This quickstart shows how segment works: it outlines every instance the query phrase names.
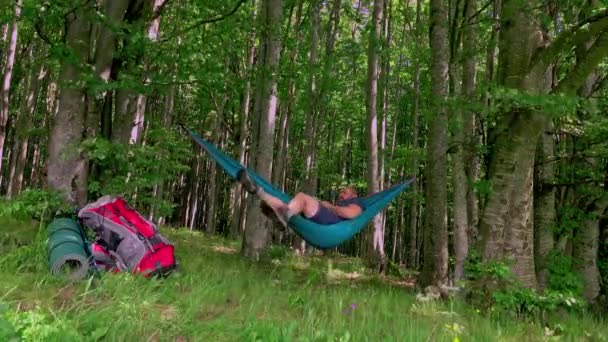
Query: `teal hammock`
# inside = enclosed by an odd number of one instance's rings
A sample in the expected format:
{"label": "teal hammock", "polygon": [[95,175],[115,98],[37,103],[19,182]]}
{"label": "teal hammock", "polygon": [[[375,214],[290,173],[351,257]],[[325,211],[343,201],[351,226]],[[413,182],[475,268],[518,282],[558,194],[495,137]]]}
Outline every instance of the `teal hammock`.
{"label": "teal hammock", "polygon": [[[351,238],[365,227],[369,221],[388,205],[392,200],[408,187],[416,179],[412,178],[380,192],[375,193],[363,199],[366,209],[356,218],[329,225],[319,224],[307,219],[301,215],[292,216],[288,224],[301,238],[314,247],[321,249],[328,249],[339,245]],[[236,179],[237,172],[242,169],[246,169],[253,180],[268,193],[287,203],[291,200],[290,196],[275,187],[252,170],[241,164],[224,153],[194,132],[189,130],[190,135],[194,141],[198,143],[231,178]]]}

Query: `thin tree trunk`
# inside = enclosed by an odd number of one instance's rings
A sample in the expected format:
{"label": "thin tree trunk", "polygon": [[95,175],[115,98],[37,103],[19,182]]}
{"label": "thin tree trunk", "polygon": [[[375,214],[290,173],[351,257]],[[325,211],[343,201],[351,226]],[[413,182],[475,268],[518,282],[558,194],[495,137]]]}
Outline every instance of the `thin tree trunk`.
{"label": "thin tree trunk", "polygon": [[[13,141],[7,145],[12,146],[12,150],[10,152],[10,157],[8,177],[6,192],[7,197],[11,198],[20,191],[14,191],[16,181],[16,175],[18,160],[21,154],[23,141],[27,141],[27,135],[28,134],[24,134],[28,127],[29,122],[27,108],[27,100],[30,95],[33,80],[37,77],[36,73],[32,70],[34,65],[32,65],[33,59],[34,49],[30,46],[26,52],[28,56],[23,68],[31,70],[28,77],[23,77],[24,83],[19,97],[20,107],[15,119],[16,122],[13,134]],[[27,142],[25,152],[27,153]],[[2,182],[0,179],[0,185]]]}
{"label": "thin tree trunk", "polygon": [[[454,169],[453,173],[454,187],[454,242],[455,262],[454,275],[455,281],[461,280],[464,272],[464,262],[468,254],[470,232],[472,228],[468,223],[472,221],[468,218],[469,210],[467,195],[472,189],[468,185],[472,180],[467,180],[466,167],[467,156],[470,152],[467,138],[473,134],[470,130],[474,126],[475,114],[472,110],[459,111],[464,129],[457,131],[455,138],[458,149],[454,159]],[[465,4],[465,26],[463,34],[463,60],[462,77],[463,83],[462,92],[465,98],[472,102],[475,96],[475,77],[476,73],[475,52],[476,38],[475,27],[471,22],[478,6],[476,0],[467,0]]]}
{"label": "thin tree trunk", "polygon": [[[378,93],[379,55],[381,27],[381,19],[383,14],[384,4],[384,0],[374,2],[372,18],[372,29],[369,38],[366,95],[367,125],[367,149],[368,161],[367,165],[368,171],[367,177],[368,185],[368,193],[374,193],[379,191],[378,134],[378,124],[377,101]],[[371,234],[372,238],[368,242],[367,258],[382,271],[385,263],[384,240],[382,228],[381,215],[376,215],[373,220],[373,230]]]}
{"label": "thin tree trunk", "polygon": [[[209,194],[206,198],[207,205],[206,218],[206,232],[212,234],[217,231],[216,220],[218,208],[217,204],[219,203],[219,184],[220,180],[219,178],[218,167],[215,163],[211,163],[208,174],[209,180],[208,184],[209,186]],[[224,119],[224,114],[225,108],[228,98],[228,92],[227,87],[224,87],[221,102],[222,103],[216,104],[216,110],[217,116],[213,134],[213,139],[215,140],[215,144],[221,148],[222,136],[222,123]],[[226,56],[224,75],[228,75],[229,58]]]}
{"label": "thin tree trunk", "polygon": [[[146,95],[142,94],[139,94],[136,101],[136,109],[135,116],[129,139],[130,144],[136,144],[140,142],[144,126],[146,107]],[[147,30],[147,37],[153,43],[158,41],[158,37],[160,30],[160,26],[161,16],[158,12],[162,9],[168,0],[146,0],[152,2],[152,16],[153,18]],[[145,78],[144,81],[144,85],[150,84],[151,80],[150,60],[145,58],[144,67]]]}
{"label": "thin tree trunk", "polygon": [[[257,138],[255,169],[260,176],[271,180],[274,148],[274,133],[277,103],[277,74],[281,49],[280,28],[283,0],[263,0],[264,11],[261,15],[262,22],[266,23],[265,27],[261,27],[260,36],[266,47],[260,67],[267,72],[261,72],[260,77],[264,77],[260,83],[264,86],[260,93],[259,134]],[[262,251],[266,248],[268,240],[268,228],[266,224],[266,219],[259,209],[259,199],[255,198],[249,210],[242,251],[243,255],[252,259],[258,260]]]}
{"label": "thin tree trunk", "polygon": [[[107,83],[111,78],[115,77],[116,71],[116,66],[112,66],[117,45],[116,30],[122,23],[129,4],[129,0],[106,0],[103,2],[104,18],[107,20],[101,24],[99,28],[99,36],[97,37],[95,51],[95,72],[102,82]],[[95,98],[101,98],[101,106],[99,101],[94,101],[89,111],[89,115],[94,116],[101,111],[101,133],[103,137],[110,139],[111,137],[112,125],[111,121],[112,115],[112,106],[113,100],[112,91],[106,91],[101,94],[90,94]]]}
{"label": "thin tree trunk", "polygon": [[351,137],[352,126],[350,120],[347,121],[344,137],[343,151],[342,156],[343,160],[341,174],[341,179],[344,180],[349,176],[350,154],[351,145],[350,147]]}
{"label": "thin tree trunk", "polygon": [[[137,95],[134,90],[126,87],[115,90],[115,113],[112,124],[111,139],[113,143],[118,143],[128,145],[130,140],[131,132],[134,126],[133,120],[136,109]],[[136,6],[131,2],[125,15],[125,22],[135,27],[146,26],[140,23],[145,12],[140,8],[145,6]],[[127,74],[136,69],[141,56],[137,55],[132,58],[121,61],[117,71],[117,76],[118,81],[123,81],[122,75]],[[123,49],[128,48],[129,40],[125,40]],[[150,0],[145,0],[148,4]],[[127,81],[130,78],[126,77]]]}
{"label": "thin tree trunk", "polygon": [[316,144],[314,138],[316,134],[315,130],[317,117],[317,109],[319,81],[317,76],[319,68],[319,59],[318,55],[319,45],[320,13],[320,1],[315,0],[312,4],[311,25],[311,35],[310,58],[309,64],[310,70],[308,84],[308,99],[306,115],[306,137],[305,174],[304,191],[315,197],[317,191],[316,187],[317,181],[314,177],[314,169],[316,166],[316,160],[314,160],[316,152]]}
{"label": "thin tree trunk", "polygon": [[[37,136],[34,143],[31,164],[25,169],[30,169],[31,171],[30,177],[24,182],[26,186],[35,187],[39,187],[43,189],[47,189],[46,178],[43,178],[42,171],[46,153],[46,144],[47,140]],[[49,125],[52,117],[56,116],[58,107],[57,104],[57,97],[58,93],[57,89],[57,85],[54,81],[49,81],[50,77],[45,78],[43,87],[44,91],[44,111],[43,111],[41,128],[50,137],[50,130]]]}
{"label": "thin tree trunk", "polygon": [[46,76],[47,72],[43,66],[39,67],[38,72],[31,73],[29,82],[27,88],[28,90],[25,97],[22,101],[22,106],[21,113],[16,124],[15,152],[19,151],[15,161],[14,172],[11,183],[11,188],[7,192],[8,196],[20,194],[23,184],[25,167],[27,162],[27,155],[30,141],[28,131],[32,125],[40,88],[40,83]]}
{"label": "thin tree trunk", "polygon": [[[478,235],[477,230],[479,215],[477,194],[475,193],[473,185],[478,180],[479,170],[479,158],[477,154],[478,147],[481,143],[480,136],[477,132],[477,123],[478,119],[474,110],[467,110],[465,114],[464,123],[464,142],[463,142],[466,182],[467,223],[469,244],[475,244]],[[473,104],[476,100],[476,69],[477,31],[478,27],[476,23],[477,19],[475,16],[478,7],[477,0],[468,0],[465,15],[465,26],[463,40],[463,51],[464,55],[463,70],[463,92],[469,103]]]}
{"label": "thin tree trunk", "polygon": [[[386,160],[385,156],[386,152],[386,131],[389,109],[389,96],[390,64],[390,55],[388,52],[391,48],[392,40],[391,21],[392,17],[391,10],[392,9],[390,0],[385,0],[384,6],[383,25],[383,30],[386,41],[384,48],[387,52],[383,54],[380,78],[382,99],[380,127],[379,131],[380,139],[378,155],[378,182],[379,180],[378,189],[382,191],[385,187],[385,166]],[[381,227],[383,237],[385,236],[387,215],[386,211],[382,211],[380,215]]]}
{"label": "thin tree trunk", "polygon": [[449,59],[447,22],[448,12],[443,0],[430,0],[430,33],[431,63],[430,67],[431,79],[431,93],[435,102],[429,130],[429,142],[427,148],[427,185],[426,194],[427,202],[424,235],[424,264],[421,276],[419,280],[422,286],[447,284],[448,272],[447,204],[447,111],[445,105],[448,93],[448,69]]}
{"label": "thin tree trunk", "polygon": [[1,27],[1,34],[0,32],[2,39],[1,39],[0,60],[0,75],[3,75],[6,66],[4,62],[5,58],[5,51],[7,51],[7,46],[6,48],[8,37],[8,32],[9,24],[7,23],[3,23]]}
{"label": "thin tree trunk", "polygon": [[85,11],[89,10],[89,6],[84,6],[67,15],[66,45],[77,57],[74,61],[70,59],[64,60],[58,82],[63,86],[60,92],[59,107],[49,141],[48,174],[48,184],[51,189],[62,193],[67,203],[79,205],[84,205],[87,200],[87,193],[86,189],[88,172],[86,155],[78,149],[84,135],[86,108],[86,89],[79,87],[66,87],[65,84],[77,84],[81,77],[80,70],[86,63],[89,54],[90,24],[87,20]]}
{"label": "thin tree trunk", "polygon": [[23,0],[18,0],[15,4],[14,17],[13,19],[9,42],[8,51],[4,68],[4,72],[2,80],[2,87],[0,90],[0,168],[0,174],[2,174],[4,143],[5,145],[6,136],[8,131],[7,126],[9,114],[10,98],[10,89],[15,59],[15,55],[17,47],[18,33],[18,22],[21,15]]}
{"label": "thin tree trunk", "polygon": [[[420,244],[417,243],[419,238],[417,234],[418,224],[418,187],[415,183],[411,188],[411,200],[409,218],[409,225],[408,234],[409,238],[407,246],[407,266],[415,270],[418,266],[417,257]],[[412,147],[417,150],[419,147],[419,123],[420,83],[420,60],[416,59],[414,62],[413,87],[412,122]],[[422,43],[422,24],[421,20],[422,8],[422,0],[417,0],[416,5],[415,36],[415,40],[416,46],[420,47]],[[412,170],[415,176],[418,172],[418,158],[415,154],[412,161]]]}
{"label": "thin tree trunk", "polygon": [[327,117],[328,105],[331,99],[332,91],[330,85],[333,80],[333,76],[335,71],[335,60],[334,55],[335,45],[339,31],[339,27],[341,10],[341,0],[334,0],[332,6],[326,34],[327,38],[325,48],[325,57],[323,65],[323,70],[321,74],[320,88],[317,94],[322,94],[322,96],[318,96],[318,111],[323,119]]}
{"label": "thin tree trunk", "polygon": [[[240,125],[240,138],[238,156],[239,154],[239,161],[243,166],[246,160],[249,112],[250,110],[251,86],[251,81],[253,73],[253,67],[256,49],[255,48],[253,33],[248,36],[248,50],[246,71],[244,76],[245,80],[245,86],[243,92],[243,100],[241,109],[242,113]],[[240,234],[243,226],[241,225],[244,221],[241,217],[245,212],[244,208],[247,202],[243,200],[244,196],[241,185],[237,184],[234,189],[235,193],[234,198],[233,210],[231,226],[231,234],[233,238],[237,238]],[[253,17],[254,22],[256,14],[254,10]]]}
{"label": "thin tree trunk", "polygon": [[[495,67],[498,43],[498,39],[500,31],[501,26],[500,25],[501,14],[502,0],[493,0],[492,17],[492,22],[493,22],[491,34],[488,43],[486,55],[486,67],[485,80],[488,84],[492,84],[492,82],[495,78]],[[490,102],[489,93],[485,91],[483,98],[483,103],[489,106]]]}
{"label": "thin tree trunk", "polygon": [[122,22],[129,5],[129,0],[103,0],[104,16],[108,21],[101,25],[96,43],[95,54],[95,71],[97,76],[104,82],[108,82],[112,73],[112,63],[117,44],[116,33],[116,29]]}
{"label": "thin tree trunk", "polygon": [[[244,166],[247,150],[247,144],[249,113],[251,94],[251,82],[253,67],[253,60],[255,56],[255,46],[253,42],[253,37],[250,37],[249,42],[249,50],[247,58],[247,66],[245,88],[243,96],[240,136],[239,149],[239,162]],[[247,202],[243,200],[245,195],[240,184],[237,184],[235,188],[234,203],[233,207],[234,209],[232,216],[233,220],[231,224],[232,225],[230,230],[234,238],[240,236],[244,220],[240,218],[245,212],[243,209]]]}

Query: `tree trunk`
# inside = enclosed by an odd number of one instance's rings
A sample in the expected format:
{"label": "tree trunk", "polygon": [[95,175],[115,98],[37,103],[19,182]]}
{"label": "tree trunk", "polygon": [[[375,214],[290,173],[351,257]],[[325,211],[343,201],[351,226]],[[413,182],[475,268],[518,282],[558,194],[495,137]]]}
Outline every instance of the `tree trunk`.
{"label": "tree trunk", "polygon": [[[368,161],[367,165],[368,171],[367,177],[368,183],[368,193],[374,193],[379,191],[379,177],[378,172],[379,168],[378,159],[378,115],[377,111],[379,55],[381,27],[381,19],[383,14],[384,4],[384,0],[374,2],[372,18],[372,28],[369,40],[367,72],[366,99],[367,121],[367,147]],[[384,236],[382,229],[381,215],[376,215],[373,220],[373,227],[372,238],[368,242],[369,244],[367,254],[368,259],[382,270],[385,263]]]}
{"label": "tree trunk", "polygon": [[[470,224],[471,220],[468,216],[472,204],[468,203],[468,194],[474,194],[470,185],[474,179],[467,179],[467,157],[473,154],[469,142],[474,135],[475,113],[470,110],[461,111],[460,113],[463,126],[463,130],[458,130],[455,136],[458,149],[454,158],[454,169],[453,173],[454,187],[454,244],[455,262],[454,277],[456,282],[462,279],[464,270],[464,262],[468,254],[468,250],[470,233],[474,229]],[[475,54],[476,38],[475,27],[472,23],[476,10],[477,4],[476,0],[467,0],[465,4],[465,25],[463,35],[463,49],[462,92],[465,98],[473,103],[475,96],[475,79],[476,71]]]}
{"label": "tree trunk", "polygon": [[6,136],[8,131],[7,126],[9,114],[10,98],[10,93],[11,79],[13,71],[17,46],[18,34],[18,22],[21,15],[23,0],[18,0],[15,4],[15,16],[12,23],[8,51],[4,68],[4,72],[2,86],[0,90],[0,170],[0,174],[2,174],[4,143],[5,145]]}
{"label": "tree trunk", "polygon": [[448,46],[447,9],[443,0],[430,0],[430,33],[431,63],[430,67],[431,77],[431,92],[435,102],[429,130],[429,141],[427,149],[427,170],[428,174],[426,194],[427,202],[424,235],[424,265],[420,279],[420,286],[447,284],[448,270],[447,204],[447,111],[445,105],[448,93],[448,63],[449,53]]}
{"label": "tree trunk", "polygon": [[306,120],[305,175],[304,191],[315,197],[317,191],[316,187],[317,181],[313,177],[316,164],[315,155],[316,143],[314,139],[317,117],[317,109],[319,80],[317,75],[319,70],[319,60],[318,56],[319,44],[320,14],[320,1],[314,0],[311,5],[311,28],[310,69],[308,84],[308,99],[306,115]]}
{"label": "tree trunk", "polygon": [[[263,0],[262,22],[266,24],[260,27],[260,40],[266,45],[260,66],[262,70],[259,76],[264,81],[259,83],[263,86],[260,95],[259,132],[257,139],[255,169],[260,176],[271,180],[274,145],[274,133],[277,103],[277,75],[281,50],[280,31],[282,8],[282,0]],[[266,248],[268,240],[268,229],[265,217],[259,209],[259,199],[255,198],[249,209],[247,222],[243,242],[243,255],[255,260],[259,259],[261,252]]]}
{"label": "tree trunk", "polygon": [[[407,246],[407,265],[414,270],[418,267],[418,254],[420,245],[417,242],[419,238],[417,235],[418,223],[418,187],[415,183],[411,188],[411,203],[409,217],[409,225],[408,236],[409,238]],[[412,124],[412,138],[411,143],[413,148],[417,150],[419,147],[419,123],[420,83],[420,60],[416,59],[414,63],[413,86]],[[415,40],[417,46],[421,46],[422,32],[421,14],[422,0],[417,0],[416,5]],[[413,174],[417,176],[418,170],[418,158],[415,154],[412,161],[412,166]]]}
{"label": "tree trunk", "polygon": [[15,159],[14,172],[9,190],[7,192],[8,197],[19,194],[22,190],[25,167],[27,162],[28,147],[30,142],[28,131],[32,124],[38,98],[40,87],[40,83],[46,76],[47,72],[43,66],[39,67],[38,72],[34,72],[30,74],[30,79],[26,88],[27,90],[26,95],[22,100],[21,112],[16,124],[15,151],[17,158]]}
{"label": "tree trunk", "polygon": [[98,77],[104,82],[108,82],[112,72],[112,63],[117,44],[116,37],[116,29],[122,22],[129,5],[129,0],[104,0],[103,3],[104,11],[104,15],[107,21],[101,25],[98,38],[97,39],[95,51],[95,71]]}
{"label": "tree trunk", "polygon": [[[276,164],[276,168],[273,172],[273,183],[284,192],[286,189],[286,174],[289,143],[289,134],[290,116],[292,113],[287,109],[281,117],[279,129],[279,150],[277,154]],[[290,87],[288,90],[288,102],[295,101],[295,81],[292,88],[290,83]]]}
{"label": "tree trunk", "polygon": [[[493,23],[489,41],[488,42],[486,54],[486,66],[485,81],[489,84],[491,84],[495,78],[495,68],[498,40],[499,35],[501,26],[500,27],[501,14],[502,0],[493,0],[492,15],[492,21]],[[489,106],[490,104],[489,94],[484,92],[483,99],[483,103]]]}
{"label": "tree trunk", "polygon": [[[218,171],[219,166],[214,163],[211,163],[208,175],[209,179],[209,193],[206,199],[207,203],[206,220],[206,232],[213,234],[217,231],[216,220],[218,208],[219,198],[220,173]],[[228,101],[228,90],[225,86],[222,92],[220,103],[216,103],[216,111],[217,115],[216,122],[213,133],[213,139],[216,145],[221,149],[222,139],[222,123],[224,120],[224,113],[227,101]],[[228,56],[225,59],[225,64],[224,75],[228,75],[229,71],[228,67],[230,62]]]}
{"label": "tree trunk", "polygon": [[[555,188],[552,184],[555,176],[554,167],[550,159],[554,158],[554,141],[551,133],[543,133],[539,140],[537,154],[537,158],[535,174],[534,215],[534,252],[537,279],[539,291],[543,291],[548,287],[549,275],[547,268],[547,258],[554,245],[553,229],[556,223]],[[550,120],[546,130],[549,132],[553,130],[553,125]]]}
{"label": "tree trunk", "polygon": [[[144,126],[146,107],[146,95],[142,94],[138,94],[136,102],[136,107],[135,116],[131,130],[129,142],[131,144],[138,144],[141,139]],[[168,0],[146,0],[151,1],[152,7],[152,20],[147,30],[147,37],[153,43],[158,41],[158,37],[160,30],[160,25],[161,17],[159,12]],[[150,59],[145,59],[144,66],[144,85],[148,85],[151,81]]]}
{"label": "tree trunk", "polygon": [[112,126],[112,140],[114,143],[129,144],[130,134],[134,122],[131,119],[130,114],[135,112],[135,107],[137,96],[133,90],[125,88],[116,89],[115,103],[116,111]]}
{"label": "tree trunk", "polygon": [[[383,54],[380,75],[380,79],[382,99],[380,127],[379,131],[380,139],[378,154],[378,182],[379,180],[378,189],[382,191],[385,187],[386,177],[385,167],[386,161],[386,133],[389,108],[389,91],[390,69],[390,55],[388,52]],[[392,17],[390,0],[385,0],[384,6],[383,23],[383,30],[385,38],[385,47],[386,51],[390,51],[392,42],[392,38],[391,21]],[[387,214],[385,210],[380,213],[381,228],[383,239],[386,231],[386,224]]]}
{"label": "tree trunk", "polygon": [[[244,165],[246,160],[249,113],[250,109],[251,87],[251,81],[253,73],[253,65],[256,51],[254,42],[255,36],[252,34],[248,34],[248,52],[246,66],[246,71],[244,76],[245,80],[245,86],[243,92],[243,101],[241,105],[241,109],[242,113],[240,125],[240,133],[239,150],[238,152],[240,165]],[[231,225],[231,234],[234,239],[241,235],[242,224],[243,220],[241,218],[245,211],[243,209],[247,202],[243,200],[244,196],[241,185],[237,183],[233,190],[235,190]],[[254,10],[253,17],[254,22],[256,14]]]}
{"label": "tree trunk", "polygon": [[[10,157],[8,177],[6,192],[7,198],[11,198],[19,192],[14,190],[16,179],[17,164],[21,154],[23,140],[27,141],[27,135],[25,132],[31,124],[27,110],[27,100],[30,95],[32,84],[32,79],[36,78],[37,76],[33,70],[33,59],[34,49],[30,46],[24,54],[27,53],[27,60],[23,64],[23,68],[30,70],[29,77],[25,76],[23,78],[24,81],[19,98],[20,106],[15,119],[16,122],[14,126],[13,141],[7,145],[12,146],[12,150],[10,152]],[[27,143],[26,141],[26,146],[24,160],[27,156]],[[4,176],[0,171],[0,177]],[[0,179],[0,184],[3,182]]]}
{"label": "tree trunk", "polygon": [[1,27],[1,33],[0,31],[1,37],[0,59],[0,75],[4,75],[5,66],[3,62],[5,58],[5,51],[7,50],[6,46],[8,37],[8,32],[9,24],[7,23],[3,23]]}
{"label": "tree trunk", "polygon": [[[116,68],[113,64],[114,57],[117,45],[116,28],[120,26],[122,22],[129,5],[129,0],[105,0],[103,4],[105,21],[100,25],[99,34],[96,41],[95,54],[95,72],[102,82],[107,83],[111,78],[115,77]],[[112,124],[111,120],[112,116],[113,91],[105,91],[99,94],[91,94],[96,100],[89,110],[90,115],[94,116],[101,113],[101,135],[109,140],[111,138]]]}
{"label": "tree trunk", "polygon": [[[479,218],[479,209],[477,195],[474,190],[473,184],[477,183],[479,172],[479,159],[477,151],[481,142],[480,135],[477,131],[477,123],[478,119],[474,110],[471,109],[466,111],[463,125],[464,130],[463,143],[466,181],[467,225],[468,227],[467,232],[469,241],[469,245],[474,244],[478,235],[477,230]],[[465,18],[463,37],[463,93],[471,104],[477,102],[476,93],[476,69],[477,29],[478,29],[476,13],[478,7],[477,0],[469,0],[466,5]]]}
{"label": "tree trunk", "polygon": [[[532,211],[533,193],[533,169],[536,146],[540,133],[545,126],[545,116],[527,108],[507,108],[496,126],[494,149],[488,172],[490,182],[493,191],[488,195],[485,209],[480,222],[481,249],[484,260],[513,260],[512,270],[526,286],[536,286],[533,252]],[[543,46],[544,42],[537,21],[530,18],[537,18],[536,2],[531,1],[523,7],[515,2],[505,1],[502,5],[501,32],[498,82],[505,87],[517,89],[534,94],[539,94],[545,91],[544,78],[546,67],[533,67],[531,58],[538,47]]]}
{"label": "tree trunk", "polygon": [[606,208],[606,200],[601,200],[596,203],[586,210],[588,217],[584,221],[580,228],[575,233],[573,244],[574,272],[582,276],[584,286],[583,290],[583,294],[586,300],[592,303],[596,300],[600,292],[600,284],[599,271],[597,263],[598,255],[598,249],[599,229],[600,219]]}
{"label": "tree trunk", "polygon": [[80,70],[86,65],[89,51],[90,25],[86,18],[86,12],[89,6],[84,6],[67,15],[66,45],[76,57],[73,62],[69,59],[64,60],[59,77],[59,82],[61,87],[58,111],[49,140],[48,175],[48,184],[51,189],[62,193],[67,203],[74,205],[85,205],[87,200],[87,193],[86,189],[88,172],[86,154],[81,150],[79,145],[83,139],[86,110],[86,90],[81,86],[64,86],[68,84],[80,84],[81,76]]}
{"label": "tree trunk", "polygon": [[469,243],[468,238],[468,232],[467,201],[466,194],[467,182],[465,170],[464,155],[464,147],[462,143],[463,135],[460,129],[456,136],[456,143],[460,145],[454,157],[453,184],[454,190],[454,205],[453,209],[454,213],[454,255],[455,259],[454,272],[454,280],[458,281],[463,278],[464,270],[464,262],[467,256]]}

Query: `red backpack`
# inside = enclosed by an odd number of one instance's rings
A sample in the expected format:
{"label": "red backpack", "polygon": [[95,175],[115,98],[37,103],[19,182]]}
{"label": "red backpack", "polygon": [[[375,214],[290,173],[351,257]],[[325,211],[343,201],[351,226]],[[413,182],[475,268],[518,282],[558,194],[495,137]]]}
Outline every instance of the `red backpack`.
{"label": "red backpack", "polygon": [[95,255],[103,256],[103,268],[115,268],[119,271],[128,271],[134,273],[142,273],[147,276],[152,275],[159,275],[164,276],[170,273],[178,266],[174,254],[174,247],[158,230],[155,224],[147,220],[135,210],[129,207],[125,200],[119,197],[105,196],[92,203],[88,204],[79,211],[78,215],[85,225],[92,229],[95,233],[96,252],[93,256],[98,259]]}

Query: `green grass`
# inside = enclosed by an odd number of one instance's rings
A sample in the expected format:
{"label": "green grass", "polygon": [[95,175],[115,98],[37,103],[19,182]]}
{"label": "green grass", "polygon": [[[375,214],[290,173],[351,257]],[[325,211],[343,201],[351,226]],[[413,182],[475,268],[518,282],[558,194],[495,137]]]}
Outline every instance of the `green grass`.
{"label": "green grass", "polygon": [[237,243],[183,230],[165,232],[176,245],[180,266],[179,272],[164,280],[147,279],[123,274],[108,274],[78,282],[71,282],[53,277],[49,274],[46,263],[45,234],[36,224],[18,221],[0,221],[1,253],[0,260],[0,341],[22,338],[29,341],[457,341],[608,341],[608,326],[588,315],[561,317],[545,324],[513,320],[480,314],[470,307],[457,301],[419,303],[410,287],[397,284],[395,280],[370,276],[362,267],[359,260],[335,256],[315,256],[297,258],[281,249],[276,249],[270,254],[278,257],[257,263],[241,259]]}

